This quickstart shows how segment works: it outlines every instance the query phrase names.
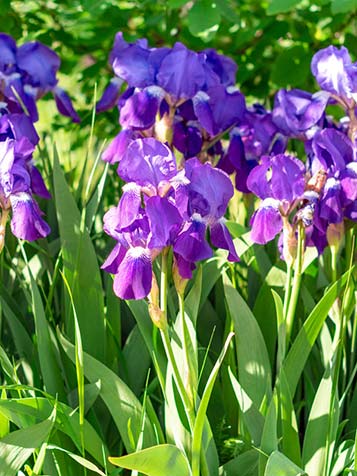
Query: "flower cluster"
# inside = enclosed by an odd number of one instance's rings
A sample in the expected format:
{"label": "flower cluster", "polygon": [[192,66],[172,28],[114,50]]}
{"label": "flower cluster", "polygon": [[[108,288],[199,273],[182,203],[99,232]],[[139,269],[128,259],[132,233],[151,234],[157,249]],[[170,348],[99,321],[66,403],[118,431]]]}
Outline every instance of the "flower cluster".
{"label": "flower cluster", "polygon": [[[251,220],[253,241],[263,244],[272,239],[283,230],[285,237],[283,244],[290,243],[294,242],[297,222],[301,222],[306,229],[307,244],[315,246],[321,253],[327,244],[333,244],[343,228],[344,218],[357,222],[357,165],[355,137],[357,126],[355,115],[357,84],[354,79],[354,74],[357,64],[352,63],[346,48],[339,49],[331,46],[316,53],[312,60],[311,69],[322,90],[314,94],[299,90],[280,90],[276,95],[272,118],[279,131],[288,138],[298,138],[304,142],[307,158],[305,163],[295,157],[288,155],[271,155],[263,158],[260,164],[251,171],[247,181],[247,188],[263,200]],[[336,103],[343,107],[348,118],[348,122],[336,123],[326,115],[326,107],[331,103]],[[289,245],[282,252],[286,260],[289,255]]]}
{"label": "flower cluster", "polygon": [[33,123],[38,119],[36,101],[50,90],[53,94],[60,112],[78,122],[79,118],[73,107],[69,97],[57,84],[56,74],[60,65],[60,60],[56,53],[46,46],[38,42],[29,42],[18,47],[12,37],[1,32],[0,37],[0,210],[1,214],[0,223],[0,252],[4,245],[4,241],[6,224],[10,211],[12,212],[11,227],[12,232],[16,237],[30,241],[46,236],[51,231],[48,225],[42,218],[42,214],[33,196],[36,195],[43,198],[51,198],[39,171],[34,164],[32,156],[39,139]]}
{"label": "flower cluster", "polygon": [[229,251],[228,259],[234,261],[238,260],[231,237],[224,223],[224,216],[229,200],[233,194],[233,187],[229,178],[223,171],[213,168],[209,163],[203,164],[196,158],[187,160],[185,169],[178,170],[175,158],[170,148],[154,138],[142,138],[131,142],[119,164],[118,175],[127,182],[118,206],[110,209],[104,217],[104,230],[118,242],[103,265],[103,269],[114,274],[114,290],[119,297],[126,299],[139,299],[148,295],[152,285],[152,262],[161,253],[169,247],[173,249],[174,259],[180,276],[184,279],[190,279],[196,262],[212,256],[212,250],[206,239],[207,228],[210,232],[210,240],[213,245]]}
{"label": "flower cluster", "polygon": [[[152,272],[151,263],[166,247],[172,247],[180,275],[185,278],[190,276],[195,262],[210,256],[211,250],[205,238],[207,227],[213,245],[229,250],[229,260],[238,259],[230,236],[222,220],[233,189],[228,175],[235,174],[235,186],[240,192],[254,195],[261,200],[250,221],[252,229],[251,236],[254,242],[264,244],[278,236],[283,258],[291,264],[295,260],[298,223],[305,229],[306,243],[322,252],[327,245],[333,243],[345,219],[357,221],[357,170],[355,137],[357,126],[355,114],[357,95],[356,67],[345,48],[329,47],[314,54],[311,69],[322,90],[313,94],[297,89],[277,91],[272,112],[257,104],[247,107],[243,96],[235,86],[236,66],[232,60],[210,49],[197,53],[176,42],[173,48],[150,48],[145,39],[128,44],[118,32],[110,58],[115,75],[97,105],[98,112],[118,105],[121,130],[103,154],[103,160],[119,164],[117,174],[127,182],[118,207],[109,211],[105,218],[105,231],[119,242],[105,263],[104,268],[116,275],[114,286],[117,294],[128,299],[146,296],[150,290]],[[338,104],[344,108],[349,120],[337,123],[325,113],[329,104]],[[307,158],[303,162],[290,151],[290,138],[304,143]]]}
{"label": "flower cluster", "polygon": [[73,108],[70,98],[64,90],[57,85],[58,81],[56,75],[60,66],[60,58],[53,50],[38,41],[28,42],[17,47],[15,40],[10,36],[0,32],[0,91],[1,101],[6,103],[8,111],[16,113],[26,112],[34,123],[38,120],[38,114],[36,105],[36,101],[49,92],[52,92],[55,99],[58,110],[63,115],[71,117],[74,122],[79,122],[80,118]]}
{"label": "flower cluster", "polygon": [[[186,159],[205,153],[206,156],[220,154],[221,143],[217,138],[220,134],[241,121],[245,113],[245,101],[243,96],[235,86],[235,78],[237,67],[232,60],[210,49],[197,53],[188,49],[182,43],[176,43],[173,48],[149,48],[145,39],[132,44],[126,42],[121,33],[117,33],[110,57],[110,61],[116,76],[110,83],[97,105],[97,111],[103,111],[118,104],[120,112],[119,120],[122,130],[104,154],[103,159],[112,163],[117,162],[121,159],[129,141],[142,136],[153,136],[172,143],[173,147]],[[128,88],[120,96],[121,86],[125,80]],[[209,146],[214,143],[214,147]]]}

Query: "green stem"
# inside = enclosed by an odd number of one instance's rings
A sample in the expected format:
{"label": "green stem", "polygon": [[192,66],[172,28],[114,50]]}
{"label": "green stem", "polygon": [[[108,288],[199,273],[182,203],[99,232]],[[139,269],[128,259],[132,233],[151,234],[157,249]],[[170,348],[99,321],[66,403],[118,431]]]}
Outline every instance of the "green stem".
{"label": "green stem", "polygon": [[9,210],[7,209],[3,209],[1,214],[0,223],[0,254],[2,251],[5,243],[5,239],[6,225],[7,219],[9,214]]}
{"label": "green stem", "polygon": [[302,275],[302,270],[304,250],[305,230],[302,223],[299,221],[298,228],[298,237],[297,252],[297,256],[295,264],[295,269],[290,299],[288,305],[286,319],[286,340],[288,346],[290,339],[294,321],[295,313],[299,295]]}
{"label": "green stem", "polygon": [[194,366],[193,361],[196,355],[190,356],[189,349],[189,342],[190,338],[186,322],[185,311],[185,307],[184,296],[182,293],[178,293],[179,307],[180,317],[181,323],[182,343],[184,354],[184,372],[187,372],[187,392],[191,402],[192,407],[195,408],[195,403],[197,388],[197,372]]}
{"label": "green stem", "polygon": [[163,329],[165,330],[160,330],[165,350],[168,360],[172,366],[174,379],[176,384],[187,415],[190,427],[191,432],[192,434],[194,426],[195,418],[195,414],[189,398],[186,392],[186,389],[184,385],[176,363],[174,354],[172,348],[168,328]]}
{"label": "green stem", "polygon": [[292,287],[291,286],[293,271],[293,267],[292,263],[287,265],[287,270],[286,283],[284,299],[283,314],[285,319],[286,319],[288,307],[289,305],[291,295],[291,291]]}
{"label": "green stem", "polygon": [[331,253],[331,277],[332,283],[336,282],[337,280],[337,257],[338,251],[337,246],[332,246],[330,247]]}
{"label": "green stem", "polygon": [[[170,339],[168,328],[166,325],[165,328],[160,330],[161,335],[166,355],[173,371],[173,376],[185,409],[186,414],[188,419],[191,432],[193,431],[195,419],[194,409],[188,396],[179,371],[177,366]],[[160,296],[160,309],[167,318],[167,300],[168,282],[167,284],[168,260],[167,252],[165,249],[162,254],[161,269]]]}

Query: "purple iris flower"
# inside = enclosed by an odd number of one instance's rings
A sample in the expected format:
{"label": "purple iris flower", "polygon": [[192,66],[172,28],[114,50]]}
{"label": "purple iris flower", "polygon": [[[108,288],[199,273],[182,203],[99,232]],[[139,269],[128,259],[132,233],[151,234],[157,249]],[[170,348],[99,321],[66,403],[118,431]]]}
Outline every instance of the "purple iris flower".
{"label": "purple iris flower", "polygon": [[42,218],[43,214],[39,208],[36,202],[29,193],[21,192],[10,195],[10,201],[12,209],[11,229],[13,234],[17,237],[29,241],[33,241],[46,236],[51,232],[50,227]]}
{"label": "purple iris flower", "polygon": [[[156,78],[157,84],[163,88],[171,96],[174,103],[180,100],[193,98],[198,91],[202,90],[207,83],[209,74],[204,66],[205,56],[192,51],[188,49],[181,43],[176,43],[170,52],[166,55],[161,64]],[[216,76],[211,69],[211,76]],[[189,70],[190,74],[186,74]]]}
{"label": "purple iris flower", "polygon": [[193,97],[193,104],[195,113],[201,125],[212,137],[223,131],[231,127],[243,119],[245,108],[245,101],[244,96],[234,87],[226,88],[222,85],[217,85],[207,90],[206,92],[200,91]]}
{"label": "purple iris flower", "polygon": [[104,230],[118,242],[102,266],[103,269],[115,275],[114,280],[114,291],[119,298],[126,299],[141,299],[147,296],[150,292],[152,280],[152,253],[147,246],[147,241],[149,233],[149,225],[147,217],[142,213],[138,213],[136,219],[127,231],[120,231],[120,212],[119,207],[109,210],[104,217]]}
{"label": "purple iris flower", "polygon": [[341,132],[337,130],[329,128],[321,131],[314,136],[311,146],[310,163],[311,173],[315,174],[322,170],[325,173],[326,179],[320,192],[319,209],[319,216],[329,224],[342,222],[344,217],[350,218],[349,210],[351,205],[357,198],[357,164],[354,147],[349,138]]}
{"label": "purple iris flower", "polygon": [[305,168],[303,163],[298,159],[292,156],[280,154],[276,156],[262,158],[262,163],[254,168],[250,173],[247,180],[247,185],[250,191],[252,192],[263,200],[257,210],[253,215],[251,221],[252,230],[251,234],[253,241],[262,244],[266,243],[275,237],[283,229],[283,217],[287,218],[295,205],[295,201],[302,198],[305,188]]}
{"label": "purple iris flower", "polygon": [[230,58],[226,56],[219,54],[213,49],[206,49],[202,51],[206,56],[206,63],[220,79],[221,84],[227,87],[230,86],[234,86],[236,81],[235,80],[238,67],[234,61]]}
{"label": "purple iris flower", "polygon": [[163,89],[157,86],[148,86],[148,87],[138,91],[131,95],[124,103],[120,110],[120,121],[119,121],[123,128],[137,130],[143,130],[148,129],[154,125],[161,102],[164,99],[165,93]]}
{"label": "purple iris flower", "polygon": [[174,122],[173,137],[173,143],[174,147],[182,153],[186,159],[188,159],[198,155],[201,150],[203,142],[202,134],[200,130],[195,123],[186,123],[182,122],[184,121]]}
{"label": "purple iris flower", "polygon": [[170,185],[170,181],[177,175],[177,170],[175,158],[169,147],[153,138],[147,138],[145,139],[137,139],[131,142],[122,160],[119,162],[118,173],[121,178],[127,182],[134,182],[142,187],[146,187],[149,193],[153,195],[164,193]]}
{"label": "purple iris flower", "polygon": [[[20,96],[21,101],[20,108],[24,105],[33,122],[38,121],[38,114],[36,104],[37,100],[49,91],[53,92],[59,112],[63,115],[71,117],[75,123],[80,121],[79,117],[75,111],[69,97],[62,89],[57,86],[58,81],[56,76],[60,65],[60,59],[54,51],[45,45],[37,41],[25,43],[18,47],[13,39],[9,36],[4,34],[0,34],[0,90],[6,102],[12,101],[17,103]],[[10,112],[20,112],[11,110]]]}
{"label": "purple iris flower", "polygon": [[109,145],[104,151],[102,155],[103,160],[112,164],[118,162],[122,159],[125,154],[128,147],[131,141],[139,138],[138,133],[129,129],[122,129],[119,133],[112,141]]}
{"label": "purple iris flower", "polygon": [[0,207],[7,212],[12,209],[11,229],[14,235],[19,238],[31,241],[47,236],[51,229],[42,218],[42,213],[32,196],[33,192],[48,199],[49,194],[38,170],[32,163],[32,153],[35,147],[25,136],[18,141],[10,139],[0,142]]}
{"label": "purple iris flower", "polygon": [[276,155],[284,152],[286,147],[286,138],[279,133],[278,129],[272,121],[272,114],[259,104],[255,104],[252,108],[246,110],[241,124],[233,129],[230,134],[230,140],[228,149],[222,159],[218,162],[217,166],[229,174],[236,172],[235,183],[237,190],[246,193],[250,192],[246,183],[249,173],[258,163],[261,156],[272,153]]}
{"label": "purple iris flower", "polygon": [[308,134],[310,129],[320,124],[323,120],[325,110],[329,99],[329,95],[321,91],[313,95],[305,91],[294,89],[289,91],[282,89],[276,94],[275,99],[273,113],[273,120],[275,124],[283,134],[289,137],[298,137],[304,139],[306,134]]}
{"label": "purple iris flower", "polygon": [[15,72],[16,56],[16,43],[14,39],[10,36],[4,33],[0,33],[0,72],[7,74],[7,75]]}
{"label": "purple iris flower", "polygon": [[357,77],[356,73],[357,69],[356,63],[352,63],[348,50],[344,47],[339,48],[330,46],[319,51],[313,56],[311,64],[311,70],[321,88],[333,95],[337,96],[345,102],[347,106],[355,104],[353,95],[357,90]]}
{"label": "purple iris flower", "polygon": [[[193,263],[211,256],[212,252],[205,238],[207,227],[210,229],[210,237],[211,241],[214,246],[228,250],[229,254],[227,258],[231,261],[239,261],[232,239],[225,225],[224,215],[229,201],[233,194],[233,187],[229,178],[223,171],[213,168],[209,163],[201,164],[197,159],[193,158],[186,162],[186,173],[189,183],[186,187],[188,197],[187,204],[187,214],[189,218],[174,244],[173,248],[175,253],[184,259],[184,263],[188,262]],[[180,273],[180,263],[178,261]]]}
{"label": "purple iris flower", "polygon": [[122,79],[117,77],[113,77],[110,81],[108,85],[105,89],[100,99],[96,105],[96,112],[100,113],[101,112],[111,109],[116,105],[119,99],[120,94],[120,90],[123,83]]}

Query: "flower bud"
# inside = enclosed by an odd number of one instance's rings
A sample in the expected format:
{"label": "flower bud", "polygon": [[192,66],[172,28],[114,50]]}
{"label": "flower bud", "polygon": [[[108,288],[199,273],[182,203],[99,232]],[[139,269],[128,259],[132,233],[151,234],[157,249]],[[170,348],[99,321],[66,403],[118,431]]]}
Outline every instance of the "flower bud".
{"label": "flower bud", "polygon": [[153,303],[149,303],[148,307],[148,311],[152,321],[155,326],[162,330],[165,330],[167,326],[167,320],[164,312],[157,305]]}
{"label": "flower bud", "polygon": [[2,211],[0,222],[0,254],[4,248],[5,240],[6,224],[9,212],[10,211],[6,209]]}
{"label": "flower bud", "polygon": [[176,259],[174,259],[172,270],[172,275],[174,283],[177,293],[181,296],[183,296],[187,284],[189,280],[181,277],[178,267]]}
{"label": "flower bud", "polygon": [[284,259],[288,266],[292,266],[296,258],[297,252],[297,241],[294,228],[290,224],[286,218],[287,217],[283,217],[283,255]]}
{"label": "flower bud", "polygon": [[340,223],[331,223],[328,225],[326,235],[328,243],[330,247],[335,247],[337,251],[338,250],[342,242],[344,235],[344,224],[342,220]]}
{"label": "flower bud", "polygon": [[164,312],[160,309],[159,302],[159,297],[160,293],[156,278],[154,272],[152,275],[152,285],[150,293],[148,297],[149,299],[148,311],[151,319],[154,325],[160,329],[163,330],[167,327],[167,319]]}
{"label": "flower bud", "polygon": [[164,143],[172,144],[173,134],[173,115],[171,114],[164,114],[162,118],[155,123],[155,135],[158,140]]}

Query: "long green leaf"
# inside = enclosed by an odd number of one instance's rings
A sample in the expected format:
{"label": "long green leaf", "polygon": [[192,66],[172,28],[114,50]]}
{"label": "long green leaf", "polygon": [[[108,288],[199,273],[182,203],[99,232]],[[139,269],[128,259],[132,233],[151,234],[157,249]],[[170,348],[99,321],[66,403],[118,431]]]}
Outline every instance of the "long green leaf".
{"label": "long green leaf", "polygon": [[[29,397],[18,399],[0,400],[0,413],[5,416],[19,427],[23,427],[35,424],[39,419],[43,419],[54,407],[47,398],[37,397]],[[78,413],[74,412],[72,408],[60,402],[57,402],[57,408],[55,424],[55,428],[67,435],[73,442],[79,451],[81,450],[80,429]],[[89,422],[84,420],[84,445],[87,452],[100,463],[103,461],[103,453],[108,454],[103,442]]]}
{"label": "long green leaf", "polygon": [[176,446],[167,444],[163,445],[159,445],[122,457],[110,457],[109,460],[112,464],[128,469],[135,470],[150,476],[190,476],[191,472],[188,461],[185,456]]}
{"label": "long green leaf", "polygon": [[53,417],[50,418],[42,422],[27,428],[18,430],[11,433],[4,437],[0,442],[0,474],[5,476],[15,476],[35,450],[41,446],[49,437],[53,424]]}
{"label": "long green leaf", "polygon": [[35,329],[37,338],[38,352],[40,363],[42,376],[46,392],[47,392],[54,396],[58,394],[59,399],[65,399],[65,392],[59,364],[59,355],[56,356],[55,352],[56,348],[51,338],[48,322],[46,318],[39,290],[30,270],[29,268],[33,310],[35,325]]}
{"label": "long green leaf", "polygon": [[271,371],[269,357],[262,334],[253,314],[247,304],[225,275],[224,278],[224,290],[229,311],[232,317],[236,334],[238,361],[239,380],[241,385],[257,408],[259,408],[264,398],[270,398],[271,392]]}
{"label": "long green leaf", "polygon": [[293,398],[298,381],[302,373],[311,350],[320,332],[326,318],[335,300],[339,295],[348,278],[350,271],[348,271],[335,283],[329,289],[316,305],[304,323],[289,352],[283,364],[284,372],[286,376],[292,398]]}
{"label": "long green leaf", "polygon": [[283,454],[278,451],[274,451],[270,456],[268,460],[265,472],[265,476],[307,476],[305,472],[291,461]]}
{"label": "long green leaf", "polygon": [[259,446],[261,440],[264,424],[264,417],[256,407],[252,401],[241,386],[238,381],[233,374],[229,367],[229,374],[230,380],[234,390],[240,409],[242,413],[244,422],[251,436],[254,445]]}
{"label": "long green leaf", "polygon": [[202,437],[206,416],[207,409],[214,384],[232,338],[234,334],[230,333],[227,337],[226,341],[220,355],[217,360],[216,364],[213,368],[205,387],[198,409],[195,421],[192,438],[192,470],[193,476],[199,476],[200,472],[200,454],[202,441]]}
{"label": "long green leaf", "polygon": [[[53,169],[57,216],[59,226],[62,248],[64,273],[73,295],[73,299],[77,314],[84,350],[99,360],[104,361],[105,343],[104,302],[100,272],[95,251],[86,228],[82,222],[80,213],[66,182],[60,166],[56,150],[54,150],[54,165]],[[66,313],[66,329],[70,336],[74,337],[74,325],[71,307],[67,298]]]}
{"label": "long green leaf", "polygon": [[[101,383],[100,395],[107,406],[115,422],[124,444],[127,451],[131,452],[135,450],[135,445],[132,440],[128,426],[128,422],[130,422],[131,431],[134,432],[134,437],[138,438],[141,430],[142,412],[142,406],[128,386],[113,372],[103,364],[86,353],[83,353],[84,361],[83,365],[85,377],[92,383],[100,379]],[[145,418],[144,435],[143,447],[147,447],[155,444],[156,440],[154,430],[148,418]],[[68,357],[75,363],[75,347],[61,335],[59,335],[60,341]]]}
{"label": "long green leaf", "polygon": [[[319,476],[324,473],[325,460],[328,449],[326,446],[329,427],[337,427],[338,418],[339,412],[338,403],[335,395],[332,395],[333,385],[333,380],[330,366],[328,367],[321,381],[318,389],[310,412],[304,440],[302,459],[304,464],[304,468],[310,476]],[[330,414],[331,400],[335,401],[332,414]],[[335,442],[332,440],[331,445],[333,446]]]}

